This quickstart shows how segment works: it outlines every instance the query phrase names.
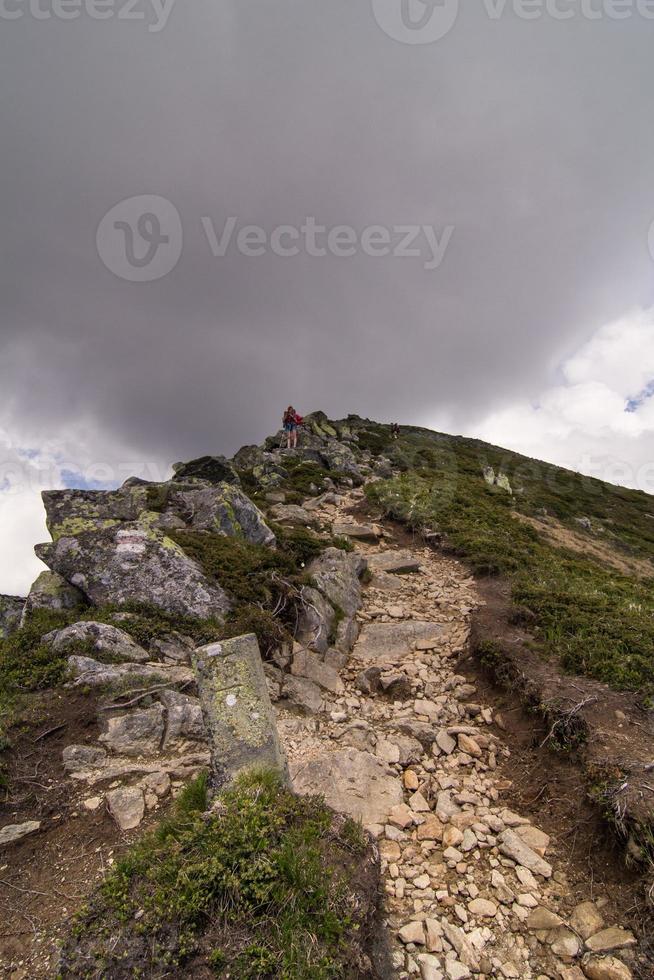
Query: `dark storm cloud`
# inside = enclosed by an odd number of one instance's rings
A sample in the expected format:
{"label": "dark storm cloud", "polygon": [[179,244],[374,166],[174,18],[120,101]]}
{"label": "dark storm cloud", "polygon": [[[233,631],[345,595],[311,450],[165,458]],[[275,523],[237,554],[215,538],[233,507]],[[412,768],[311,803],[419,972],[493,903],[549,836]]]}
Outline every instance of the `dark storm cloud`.
{"label": "dark storm cloud", "polygon": [[[124,447],[131,455],[165,461],[208,451],[232,450],[275,429],[283,405],[422,421],[446,412],[457,428],[509,398],[523,397],[547,381],[559,360],[605,322],[651,299],[652,264],[646,233],[654,215],[651,45],[654,22],[643,17],[525,21],[511,10],[492,21],[481,4],[465,4],[451,33],[434,44],[408,46],[382,32],[367,1],[230,3],[178,0],[163,30],[148,31],[150,21],[74,19],[0,21],[2,264],[0,269],[3,409],[0,423],[28,446],[80,430],[91,445]],[[416,257],[244,256],[232,247],[224,258],[213,257],[201,220],[210,217],[219,233],[229,215],[271,231],[280,224],[300,227],[309,215],[325,226],[416,225],[455,226],[442,263],[430,272]],[[179,263],[166,277],[152,282],[128,282],[114,276],[99,259],[94,240],[100,219],[119,201],[138,195],[160,195],[174,204],[182,218],[184,245]]]}

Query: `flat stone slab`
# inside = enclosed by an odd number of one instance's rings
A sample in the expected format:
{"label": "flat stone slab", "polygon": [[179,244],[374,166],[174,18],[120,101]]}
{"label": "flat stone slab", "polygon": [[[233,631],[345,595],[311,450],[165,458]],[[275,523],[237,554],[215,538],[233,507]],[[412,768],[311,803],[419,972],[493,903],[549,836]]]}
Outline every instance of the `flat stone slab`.
{"label": "flat stone slab", "polygon": [[41,825],[40,821],[29,821],[22,824],[10,825],[6,826],[0,830],[0,847],[19,841],[25,837],[38,831]]}
{"label": "flat stone slab", "polygon": [[361,822],[365,826],[385,823],[391,810],[403,802],[403,793],[400,780],[388,767],[369,753],[349,747],[332,752],[327,752],[307,762],[298,761],[292,768],[291,776],[294,790],[301,795],[319,794],[324,796],[326,803],[336,811],[344,813]]}
{"label": "flat stone slab", "polygon": [[332,532],[334,536],[351,538],[357,540],[377,542],[378,535],[374,528],[369,525],[346,522],[335,522],[332,527]]}
{"label": "flat stone slab", "polygon": [[403,622],[367,624],[363,629],[352,653],[356,659],[379,664],[388,664],[399,663],[410,655],[413,649],[413,644],[418,640],[435,638],[443,634],[445,628],[440,624],[427,621],[401,621]]}
{"label": "flat stone slab", "polygon": [[373,554],[368,556],[368,563],[372,572],[383,572],[395,574],[403,574],[414,573],[420,571],[421,567],[420,563],[413,553],[407,550],[389,550]]}

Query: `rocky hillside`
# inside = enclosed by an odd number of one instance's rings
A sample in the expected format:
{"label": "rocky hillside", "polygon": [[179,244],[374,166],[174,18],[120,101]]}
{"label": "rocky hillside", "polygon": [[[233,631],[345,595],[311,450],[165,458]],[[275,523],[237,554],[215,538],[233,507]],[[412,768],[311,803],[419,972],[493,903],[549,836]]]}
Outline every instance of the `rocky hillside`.
{"label": "rocky hillside", "polygon": [[25,599],[1,598],[0,697],[3,754],[2,901],[6,916],[0,946],[9,977],[422,977],[426,980],[503,977],[615,980],[654,976],[650,945],[654,837],[652,771],[654,509],[647,497],[472,441],[405,426],[394,439],[389,427],[353,416],[335,422],[316,412],[306,418],[297,450],[281,449],[281,433],[228,459],[214,455],[175,466],[173,479],[160,485],[133,479],[114,492],[54,491],[43,495],[51,541],[36,548],[47,567]]}

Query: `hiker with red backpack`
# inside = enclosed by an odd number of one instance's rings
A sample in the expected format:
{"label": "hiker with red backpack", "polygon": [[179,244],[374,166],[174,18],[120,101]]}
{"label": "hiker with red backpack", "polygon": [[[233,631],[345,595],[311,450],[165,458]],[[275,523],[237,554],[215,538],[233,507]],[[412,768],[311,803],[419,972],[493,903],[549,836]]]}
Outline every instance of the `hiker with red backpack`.
{"label": "hiker with red backpack", "polygon": [[297,434],[298,426],[302,424],[303,419],[295,410],[293,406],[289,406],[284,413],[283,418],[283,429],[286,434],[287,440],[287,449],[297,448]]}

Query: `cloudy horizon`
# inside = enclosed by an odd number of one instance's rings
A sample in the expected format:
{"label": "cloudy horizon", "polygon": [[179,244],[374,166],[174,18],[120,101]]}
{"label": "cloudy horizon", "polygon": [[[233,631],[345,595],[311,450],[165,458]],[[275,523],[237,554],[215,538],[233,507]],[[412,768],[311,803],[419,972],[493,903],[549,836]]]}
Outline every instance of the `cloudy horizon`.
{"label": "cloudy horizon", "polygon": [[476,5],[400,0],[256,3],[126,0],[0,0],[1,241],[0,592],[24,594],[40,566],[31,550],[45,535],[40,489],[67,485],[114,486],[132,473],[164,479],[172,462],[212,452],[228,454],[275,431],[283,406],[400,421],[476,437],[615,482],[654,492],[654,133],[651,126],[653,6],[644,0],[548,0],[539,5],[484,0]]}

